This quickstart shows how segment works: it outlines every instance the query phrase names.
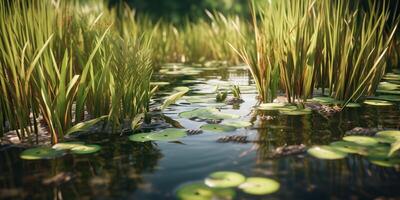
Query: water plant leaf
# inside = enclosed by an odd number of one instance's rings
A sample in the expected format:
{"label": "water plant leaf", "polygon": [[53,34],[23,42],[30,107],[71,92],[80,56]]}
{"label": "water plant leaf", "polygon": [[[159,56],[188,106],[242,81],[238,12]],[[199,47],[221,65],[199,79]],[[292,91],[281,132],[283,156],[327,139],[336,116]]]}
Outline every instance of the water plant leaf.
{"label": "water plant leaf", "polygon": [[236,129],[236,127],[232,126],[225,125],[219,124],[205,124],[200,127],[200,129],[205,131],[220,132],[228,132],[235,131]]}
{"label": "water plant leaf", "polygon": [[162,110],[163,110],[170,105],[174,103],[185,95],[189,90],[189,88],[184,88],[186,89],[182,89],[182,91],[180,91],[167,97],[164,101],[160,108]]}
{"label": "water plant leaf", "polygon": [[240,117],[240,116],[232,114],[224,113],[220,112],[218,109],[214,108],[199,108],[189,111],[182,112],[178,115],[183,118],[198,118],[206,120],[207,119],[212,119],[210,120],[216,119],[214,120],[221,119],[236,119]]}
{"label": "water plant leaf", "polygon": [[390,157],[394,155],[396,151],[400,150],[400,140],[397,141],[391,144],[391,146],[388,156]]}
{"label": "water plant leaf", "polygon": [[150,85],[153,86],[163,86],[168,85],[171,83],[163,81],[159,81],[157,82],[150,82]]}
{"label": "water plant leaf", "polygon": [[312,100],[323,104],[336,104],[341,102],[331,97],[315,97],[313,98],[312,99]]}
{"label": "water plant leaf", "polygon": [[379,142],[376,138],[365,136],[345,136],[347,137],[343,137],[343,139],[344,141],[353,142],[360,145],[367,146],[373,146],[378,144]]}
{"label": "water plant leaf", "polygon": [[390,148],[391,150],[390,146],[382,144],[380,145],[372,146],[369,148],[368,149],[367,154],[368,158],[373,159],[379,159],[383,160],[384,159],[388,159],[392,157],[390,155],[389,157]]}
{"label": "water plant leaf", "polygon": [[152,140],[161,141],[167,141],[176,140],[181,138],[187,135],[185,129],[169,128],[159,131],[150,133],[147,137]]}
{"label": "water plant leaf", "polygon": [[349,103],[344,107],[349,108],[357,108],[361,107],[361,105],[357,103]]}
{"label": "water plant leaf", "polygon": [[381,100],[388,101],[400,102],[400,95],[381,95],[373,97],[375,99]]}
{"label": "water plant leaf", "polygon": [[52,146],[53,149],[60,150],[69,150],[77,146],[84,145],[84,142],[64,142],[62,143],[58,143]]}
{"label": "water plant leaf", "polygon": [[139,133],[137,134],[136,134],[129,136],[129,140],[131,141],[138,142],[144,142],[151,141],[151,139],[147,136],[151,133]]}
{"label": "water plant leaf", "polygon": [[49,147],[35,147],[37,148],[32,148],[24,150],[20,155],[20,159],[31,160],[50,159],[52,159],[60,157],[64,155],[65,155],[65,151],[61,150],[57,150]]}
{"label": "water plant leaf", "polygon": [[376,133],[376,136],[382,136],[387,137],[400,138],[400,130],[386,130],[384,131],[380,131]]}
{"label": "water plant leaf", "polygon": [[365,99],[364,104],[375,106],[393,106],[394,104],[388,101],[381,100],[377,100],[371,99],[370,100],[366,100]]}
{"label": "water plant leaf", "polygon": [[236,172],[226,171],[220,171],[212,173],[205,179],[204,183],[208,186],[214,188],[225,188],[234,187],[238,186],[243,183],[246,179],[242,174]]}
{"label": "water plant leaf", "polygon": [[90,154],[95,153],[101,150],[101,146],[93,144],[86,144],[84,145],[79,145],[74,147],[70,149],[72,153],[77,154]]}
{"label": "water plant leaf", "polygon": [[141,124],[140,121],[145,117],[145,113],[141,113],[137,115],[136,115],[132,121],[131,124],[131,129],[133,130],[137,129],[140,125]]}
{"label": "water plant leaf", "polygon": [[294,115],[292,116],[301,115],[308,115],[312,113],[312,110],[307,108],[303,109],[299,109],[287,110],[281,109],[279,110],[280,114],[285,115]]}
{"label": "water plant leaf", "polygon": [[240,185],[239,187],[243,192],[254,195],[264,195],[273,193],[278,191],[280,187],[280,183],[272,179],[260,177],[248,177],[245,182]]}
{"label": "water plant leaf", "polygon": [[107,115],[100,117],[94,119],[79,123],[67,130],[66,135],[76,132],[85,131],[94,125],[102,120],[107,118],[108,117]]}
{"label": "water plant leaf", "polygon": [[322,146],[314,146],[309,149],[308,149],[307,153],[319,159],[329,159],[327,160],[341,159],[345,158],[347,155],[347,153],[341,151],[333,147],[324,145]]}
{"label": "water plant leaf", "polygon": [[231,126],[238,128],[243,128],[247,127],[252,126],[252,123],[251,123],[247,121],[227,121],[229,122],[225,122],[221,123],[224,125]]}
{"label": "water plant leaf", "polygon": [[374,164],[382,167],[396,167],[394,166],[400,165],[400,158],[391,158],[383,159],[373,158],[369,158],[369,161]]}
{"label": "water plant leaf", "polygon": [[212,200],[216,199],[223,200],[229,200],[233,199],[236,195],[235,191],[233,189],[229,188],[220,189],[218,188],[211,188],[201,182],[193,182],[195,183],[191,183],[185,184],[179,187],[176,192],[176,195],[179,200]]}
{"label": "water plant leaf", "polygon": [[353,142],[345,141],[338,141],[330,143],[330,147],[331,146],[340,151],[347,153],[353,153],[362,155],[366,155],[367,151],[367,149],[366,147]]}
{"label": "water plant leaf", "polygon": [[396,84],[388,82],[381,82],[380,84],[379,82],[378,89],[379,90],[385,90],[389,91],[392,90],[396,90],[400,89],[400,85],[398,84]]}
{"label": "water plant leaf", "polygon": [[277,110],[281,108],[285,108],[284,107],[290,106],[290,104],[282,103],[264,103],[260,104],[257,108],[259,110],[263,110],[268,111],[273,110]]}

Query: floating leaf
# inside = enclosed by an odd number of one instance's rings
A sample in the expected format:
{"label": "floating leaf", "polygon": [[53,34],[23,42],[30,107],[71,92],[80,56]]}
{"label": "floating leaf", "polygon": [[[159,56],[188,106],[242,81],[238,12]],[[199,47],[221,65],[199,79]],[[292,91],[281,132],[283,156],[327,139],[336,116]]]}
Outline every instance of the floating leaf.
{"label": "floating leaf", "polygon": [[153,86],[163,86],[171,84],[168,82],[160,81],[158,82],[150,82],[150,85]]}
{"label": "floating leaf", "polygon": [[342,102],[340,101],[339,101],[333,98],[329,97],[316,97],[312,98],[312,100],[323,104],[338,104]]}
{"label": "floating leaf", "polygon": [[357,108],[361,107],[361,105],[357,103],[349,103],[344,107],[349,108]]}
{"label": "floating leaf", "polygon": [[140,134],[136,134],[129,136],[129,140],[136,142],[144,142],[151,141],[151,139],[147,136],[151,133],[138,133]]}
{"label": "floating leaf", "polygon": [[400,102],[400,95],[380,95],[373,98],[375,99],[387,101],[391,101]]}
{"label": "floating leaf", "polygon": [[312,110],[307,108],[303,109],[299,109],[291,110],[280,110],[280,114],[287,115],[294,115],[292,116],[301,115],[308,115],[312,113]]}
{"label": "floating leaf", "polygon": [[179,114],[180,117],[185,118],[198,118],[206,120],[207,119],[213,120],[222,119],[236,119],[240,117],[238,115],[223,113],[218,110],[219,109],[211,108],[199,108],[190,111],[186,111]]}
{"label": "floating leaf", "polygon": [[390,146],[381,144],[382,145],[371,146],[373,147],[368,148],[367,154],[368,158],[373,159],[378,159],[382,160],[384,159],[388,159],[392,156],[389,156],[390,148]]}
{"label": "floating leaf", "polygon": [[400,159],[398,158],[390,158],[384,159],[370,158],[369,161],[374,164],[382,167],[394,167],[398,165],[400,165]]}
{"label": "floating leaf", "polygon": [[185,95],[189,90],[189,88],[187,88],[183,90],[169,96],[165,99],[161,107],[159,108],[162,110],[163,110],[170,105],[174,103]]}
{"label": "floating leaf", "polygon": [[315,146],[309,149],[308,149],[307,153],[319,159],[329,159],[327,160],[341,159],[345,158],[347,155],[347,153],[341,151],[333,147],[327,146],[323,145],[325,146]]}
{"label": "floating leaf", "polygon": [[259,177],[248,177],[245,182],[240,185],[239,187],[243,192],[254,195],[264,195],[273,193],[279,190],[280,186],[279,182],[276,181],[272,179]]}
{"label": "floating leaf", "polygon": [[205,180],[205,184],[210,187],[215,188],[225,188],[234,187],[238,186],[246,180],[246,178],[241,174],[236,172],[224,171],[218,171],[220,172],[215,172],[209,175]]}
{"label": "floating leaf", "polygon": [[377,106],[391,106],[394,104],[388,101],[380,100],[375,100],[371,99],[369,100],[365,100],[364,103],[368,105]]}
{"label": "floating leaf", "polygon": [[399,150],[400,148],[400,140],[397,141],[391,144],[391,147],[388,155],[389,157],[395,154],[395,152]]}
{"label": "floating leaf", "polygon": [[35,147],[37,148],[32,148],[24,150],[20,155],[21,160],[22,159],[29,160],[50,159],[52,159],[60,157],[64,155],[65,155],[65,151],[61,150],[57,150],[49,147]]}
{"label": "floating leaf", "polygon": [[221,189],[215,188],[211,188],[201,182],[193,182],[195,183],[191,183],[180,186],[177,190],[176,195],[179,200],[212,200],[216,199],[223,200],[232,200],[235,196],[236,194],[234,190],[229,188]]}
{"label": "floating leaf", "polygon": [[224,122],[223,125],[232,126],[238,128],[242,128],[252,126],[252,123],[245,121],[230,121],[228,122]]}
{"label": "floating leaf", "polygon": [[344,141],[353,142],[360,145],[367,146],[373,146],[378,144],[379,142],[378,140],[372,137],[364,136],[347,136],[343,138]]}
{"label": "floating leaf", "polygon": [[400,138],[400,131],[398,130],[386,130],[384,131],[380,131],[375,134],[378,136],[383,136],[387,137]]}
{"label": "floating leaf", "polygon": [[63,143],[58,143],[52,146],[53,149],[60,150],[69,150],[75,147],[80,145],[84,145],[84,143],[82,142],[65,142]]}
{"label": "floating leaf", "polygon": [[236,127],[232,126],[217,124],[205,124],[200,127],[200,129],[205,131],[220,132],[228,132],[235,131],[236,129]]}
{"label": "floating leaf", "polygon": [[347,153],[353,153],[357,154],[364,155],[367,153],[367,148],[363,146],[353,142],[345,141],[335,141],[337,142],[333,142],[329,145],[340,151]]}
{"label": "floating leaf", "polygon": [[99,145],[91,144],[84,144],[86,145],[81,145],[74,147],[71,149],[70,149],[72,153],[77,154],[90,154],[95,153],[101,150],[101,147]]}
{"label": "floating leaf", "polygon": [[396,90],[400,89],[400,85],[392,83],[386,82],[381,82],[380,84],[379,82],[378,89],[379,90]]}
{"label": "floating leaf", "polygon": [[169,128],[156,132],[153,132],[147,136],[149,139],[159,141],[167,141],[176,140],[181,138],[187,135],[185,129]]}
{"label": "floating leaf", "polygon": [[257,108],[259,110],[270,111],[274,110],[278,110],[282,108],[288,108],[293,107],[289,104],[283,103],[262,103],[264,104],[260,104]]}

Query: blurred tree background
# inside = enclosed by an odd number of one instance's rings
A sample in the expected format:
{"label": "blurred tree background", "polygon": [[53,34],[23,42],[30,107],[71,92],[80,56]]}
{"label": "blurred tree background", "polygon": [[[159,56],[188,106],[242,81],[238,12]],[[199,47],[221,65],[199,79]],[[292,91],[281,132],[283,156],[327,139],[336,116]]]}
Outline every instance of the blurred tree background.
{"label": "blurred tree background", "polygon": [[109,8],[115,7],[121,3],[127,4],[132,8],[136,10],[140,14],[146,14],[156,20],[161,19],[175,23],[179,23],[187,19],[192,20],[192,21],[205,16],[205,10],[216,11],[222,12],[225,14],[233,14],[246,15],[249,11],[248,0],[106,0]]}

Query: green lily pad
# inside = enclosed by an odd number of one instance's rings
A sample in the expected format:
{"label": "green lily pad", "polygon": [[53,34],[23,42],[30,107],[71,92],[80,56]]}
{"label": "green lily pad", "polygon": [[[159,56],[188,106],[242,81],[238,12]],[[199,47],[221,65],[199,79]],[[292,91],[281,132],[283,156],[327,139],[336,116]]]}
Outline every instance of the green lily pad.
{"label": "green lily pad", "polygon": [[191,183],[185,184],[179,187],[176,192],[176,195],[179,200],[212,200],[216,199],[223,200],[232,200],[236,195],[235,191],[233,189],[229,188],[220,189],[218,188],[211,188],[201,182],[193,182],[195,183]]}
{"label": "green lily pad", "polygon": [[136,142],[144,142],[151,141],[151,139],[147,136],[151,134],[149,133],[138,133],[140,134],[136,134],[129,136],[129,140]]}
{"label": "green lily pad", "polygon": [[398,137],[400,140],[400,130],[386,130],[384,131],[380,131],[376,133],[377,136],[392,137],[397,139]]}
{"label": "green lily pad", "polygon": [[181,138],[187,135],[185,129],[169,128],[156,132],[153,132],[147,136],[149,139],[159,141],[167,141],[176,140]]}
{"label": "green lily pad", "polygon": [[312,99],[312,100],[323,104],[336,104],[341,102],[333,98],[329,97],[315,97],[313,98]]}
{"label": "green lily pad", "polygon": [[374,164],[382,167],[396,167],[394,166],[400,165],[400,158],[394,158],[384,159],[370,158],[369,161]]}
{"label": "green lily pad", "polygon": [[280,187],[280,183],[272,179],[259,177],[248,177],[245,182],[240,185],[239,187],[243,192],[254,195],[264,195],[273,193],[278,191]]}
{"label": "green lily pad", "polygon": [[280,114],[285,115],[290,115],[294,116],[301,115],[308,115],[312,113],[312,110],[307,108],[303,109],[299,109],[291,110],[280,110]]}
{"label": "green lily pad", "polygon": [[219,124],[205,124],[200,127],[200,129],[205,131],[220,132],[228,132],[235,131],[236,129],[236,127],[232,126],[225,125]]}
{"label": "green lily pad", "polygon": [[367,148],[356,143],[347,141],[338,141],[330,143],[330,146],[333,147],[338,150],[347,153],[352,153],[356,154],[365,155],[367,152]]}
{"label": "green lily pad", "polygon": [[400,90],[376,90],[377,93],[389,94],[396,95],[400,95]]}
{"label": "green lily pad", "polygon": [[369,148],[368,147],[367,155],[369,159],[378,159],[382,160],[391,158],[393,156],[389,156],[390,148],[390,146],[381,144],[383,145],[381,145],[373,146]]}
{"label": "green lily pad", "polygon": [[241,174],[236,172],[224,171],[218,171],[220,172],[215,172],[209,175],[205,180],[205,184],[210,187],[215,188],[225,188],[234,187],[238,186],[246,180],[246,178]]}
{"label": "green lily pad", "polygon": [[83,145],[79,145],[74,147],[70,149],[72,153],[77,154],[90,154],[95,153],[101,150],[101,147],[98,145],[90,144],[87,144]]}
{"label": "green lily pad", "polygon": [[378,144],[379,142],[378,140],[372,137],[364,136],[347,136],[343,138],[344,141],[353,142],[360,145],[367,146],[373,146]]}
{"label": "green lily pad", "polygon": [[218,110],[219,109],[211,108],[198,108],[190,111],[186,111],[179,114],[180,117],[185,118],[198,118],[206,120],[207,119],[213,120],[222,119],[236,119],[240,117],[240,116],[232,114],[223,113]]}
{"label": "green lily pad", "polygon": [[381,100],[377,100],[371,99],[370,100],[366,100],[365,99],[364,104],[375,106],[393,106],[394,104],[388,101]]}
{"label": "green lily pad", "polygon": [[396,90],[400,89],[400,85],[392,83],[386,82],[381,82],[380,84],[379,82],[378,89],[379,90]]}
{"label": "green lily pad", "polygon": [[349,108],[357,108],[361,107],[361,105],[357,103],[349,103],[344,107]]}
{"label": "green lily pad", "polygon": [[211,103],[216,101],[215,98],[216,97],[200,96],[187,96],[189,97],[185,97],[184,100],[190,103]]}
{"label": "green lily pad", "polygon": [[378,95],[380,96],[372,97],[375,99],[387,101],[400,102],[400,95]]}
{"label": "green lily pad", "polygon": [[52,159],[60,157],[64,155],[65,155],[65,151],[61,150],[57,150],[49,147],[35,147],[37,148],[32,148],[24,150],[20,155],[21,160],[22,159],[29,160],[50,159]]}
{"label": "green lily pad", "polygon": [[82,145],[84,145],[84,143],[82,142],[65,142],[63,143],[59,143],[52,146],[53,149],[60,150],[69,150],[75,147]]}
{"label": "green lily pad", "polygon": [[259,110],[263,110],[267,111],[274,110],[278,110],[279,108],[283,108],[289,105],[285,103],[262,103],[264,104],[260,104],[257,108]]}
{"label": "green lily pad", "polygon": [[325,146],[314,146],[307,151],[308,153],[309,154],[319,159],[329,159],[327,160],[341,159],[345,158],[347,155],[347,153],[341,151],[333,147],[324,145]]}
{"label": "green lily pad", "polygon": [[232,126],[238,128],[243,128],[247,127],[252,126],[252,123],[245,121],[231,121],[227,122],[224,122],[223,125]]}

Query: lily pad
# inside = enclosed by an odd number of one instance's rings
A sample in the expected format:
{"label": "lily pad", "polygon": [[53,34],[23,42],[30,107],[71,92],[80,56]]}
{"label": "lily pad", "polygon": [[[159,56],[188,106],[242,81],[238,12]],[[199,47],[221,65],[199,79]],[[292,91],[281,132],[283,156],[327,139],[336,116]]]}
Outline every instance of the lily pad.
{"label": "lily pad", "polygon": [[209,119],[213,120],[213,119],[217,120],[218,119],[236,119],[240,117],[240,116],[232,114],[223,113],[218,110],[219,109],[211,108],[198,108],[190,111],[186,111],[179,114],[180,117],[185,118],[198,118],[206,120]]}
{"label": "lily pad", "polygon": [[91,144],[86,144],[84,145],[79,145],[70,149],[72,153],[77,154],[90,154],[95,153],[101,150],[101,147],[99,145]]}
{"label": "lily pad", "polygon": [[357,108],[361,107],[361,105],[357,103],[349,103],[344,107],[349,108]]}
{"label": "lily pad", "polygon": [[151,141],[151,139],[147,136],[151,133],[138,133],[140,134],[136,134],[129,136],[129,140],[136,142],[144,142]]}
{"label": "lily pad", "polygon": [[368,148],[368,150],[367,155],[369,159],[378,159],[382,160],[391,158],[391,156],[389,156],[390,148],[390,146],[381,144],[383,145],[372,146],[374,147]]}
{"label": "lily pad", "polygon": [[235,131],[236,129],[236,127],[232,126],[225,125],[219,124],[205,124],[200,127],[200,129],[205,131],[220,132],[228,132]]}
{"label": "lily pad", "polygon": [[394,158],[384,159],[370,158],[369,161],[374,164],[382,167],[396,167],[394,166],[400,165],[400,158]]}
{"label": "lily pad", "polygon": [[312,100],[323,104],[336,104],[341,102],[333,98],[329,97],[315,97],[313,98],[312,99]]}
{"label": "lily pad", "polygon": [[297,116],[298,115],[308,115],[312,113],[312,110],[307,108],[303,109],[299,109],[291,110],[280,110],[280,114],[287,115]]}
{"label": "lily pad", "polygon": [[335,141],[337,142],[333,142],[329,145],[340,151],[347,153],[352,153],[356,154],[365,155],[367,152],[367,148],[356,143],[347,141]]}
{"label": "lily pad", "polygon": [[319,159],[325,159],[329,160],[342,159],[346,157],[347,155],[347,153],[341,151],[333,147],[328,146],[324,145],[325,146],[314,146],[307,151],[308,153],[309,154]]}
{"label": "lily pad", "polygon": [[236,194],[234,190],[230,188],[219,189],[217,188],[211,188],[201,182],[196,182],[192,183],[184,184],[177,189],[176,195],[179,200],[212,200],[216,199],[225,200],[230,200],[234,198]]}
{"label": "lily pad", "polygon": [[394,104],[388,101],[381,100],[377,100],[371,99],[370,100],[366,100],[365,99],[364,104],[375,106],[393,106]]}
{"label": "lily pad", "polygon": [[378,144],[379,142],[376,138],[365,136],[347,136],[343,138],[344,141],[353,142],[360,145],[367,146],[373,146]]}
{"label": "lily pad", "polygon": [[218,171],[220,172],[215,172],[209,175],[205,180],[205,184],[210,187],[215,188],[225,188],[234,187],[238,186],[243,183],[246,179],[242,174],[236,172],[224,171]]}
{"label": "lily pad", "polygon": [[389,94],[396,95],[400,95],[400,90],[376,90],[377,93]]}
{"label": "lily pad", "polygon": [[245,121],[231,121],[227,122],[224,122],[223,125],[232,126],[238,128],[243,128],[247,127],[252,126],[252,123]]}
{"label": "lily pad", "polygon": [[60,150],[69,150],[75,147],[82,145],[84,145],[84,143],[82,142],[65,142],[63,143],[59,143],[52,146],[53,149]]}
{"label": "lily pad", "polygon": [[20,159],[31,160],[50,159],[52,159],[60,157],[64,155],[65,155],[65,151],[61,150],[57,150],[49,147],[35,147],[37,148],[32,148],[24,150],[20,155]]}
{"label": "lily pad", "polygon": [[400,140],[400,130],[386,130],[384,131],[380,131],[376,133],[377,136],[390,137],[397,139],[398,137]]}
{"label": "lily pad", "polygon": [[245,182],[240,185],[239,187],[243,192],[254,195],[264,195],[273,193],[278,191],[280,187],[280,183],[272,179],[259,177],[248,177]]}
{"label": "lily pad", "polygon": [[380,95],[373,98],[376,99],[387,101],[400,102],[400,95]]}
{"label": "lily pad", "polygon": [[156,132],[153,132],[147,136],[149,139],[159,141],[167,141],[176,140],[181,138],[187,135],[185,129],[169,128]]}
{"label": "lily pad", "polygon": [[264,110],[268,111],[273,110],[278,110],[279,108],[283,108],[289,105],[285,103],[262,103],[264,104],[260,104],[257,108],[259,110]]}
{"label": "lily pad", "polygon": [[380,84],[379,82],[378,89],[379,90],[396,90],[400,89],[400,85],[392,83],[386,82],[381,82]]}

